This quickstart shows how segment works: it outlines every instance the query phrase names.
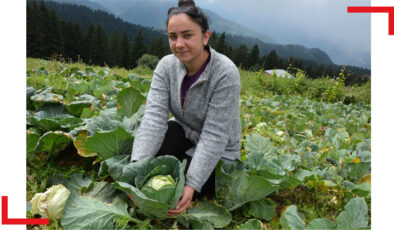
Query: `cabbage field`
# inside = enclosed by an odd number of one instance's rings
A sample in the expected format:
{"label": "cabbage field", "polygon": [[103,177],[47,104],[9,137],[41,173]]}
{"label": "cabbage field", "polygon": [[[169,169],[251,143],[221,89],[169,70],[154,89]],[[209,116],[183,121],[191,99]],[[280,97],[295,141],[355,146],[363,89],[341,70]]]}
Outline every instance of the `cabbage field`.
{"label": "cabbage field", "polygon": [[[30,229],[231,229],[369,229],[371,224],[371,118],[370,105],[362,103],[350,104],[312,100],[299,96],[274,95],[267,97],[259,97],[243,89],[240,104],[242,129],[242,161],[230,162],[222,159],[216,168],[216,198],[196,200],[188,210],[177,217],[167,217],[167,211],[174,208],[181,197],[185,179],[185,163],[171,156],[149,157],[137,162],[129,162],[134,136],[143,115],[145,100],[150,87],[150,78],[131,72],[117,74],[106,68],[66,64],[40,60],[40,69],[28,64],[26,93],[27,109],[26,115],[27,161],[27,216],[34,218],[50,218],[50,226],[29,226]],[[132,194],[138,207],[126,194]]]}

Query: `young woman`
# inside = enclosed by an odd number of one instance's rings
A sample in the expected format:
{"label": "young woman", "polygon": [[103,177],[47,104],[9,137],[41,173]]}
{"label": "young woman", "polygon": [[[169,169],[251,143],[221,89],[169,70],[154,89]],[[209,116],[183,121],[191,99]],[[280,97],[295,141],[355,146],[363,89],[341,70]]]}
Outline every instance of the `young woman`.
{"label": "young woman", "polygon": [[[215,184],[214,179],[214,169],[221,158],[232,160],[240,159],[240,149],[241,127],[239,111],[240,79],[238,69],[230,59],[209,47],[208,43],[210,35],[208,20],[200,8],[196,7],[193,0],[180,0],[177,7],[170,8],[168,12],[167,27],[170,48],[173,54],[163,57],[156,67],[148,96],[144,115],[134,141],[131,160],[136,161],[148,156],[174,155],[181,160],[187,159],[185,187],[180,201],[174,210],[169,210],[168,215],[178,215],[189,207],[194,195],[214,195]],[[170,111],[174,117],[168,121]]]}

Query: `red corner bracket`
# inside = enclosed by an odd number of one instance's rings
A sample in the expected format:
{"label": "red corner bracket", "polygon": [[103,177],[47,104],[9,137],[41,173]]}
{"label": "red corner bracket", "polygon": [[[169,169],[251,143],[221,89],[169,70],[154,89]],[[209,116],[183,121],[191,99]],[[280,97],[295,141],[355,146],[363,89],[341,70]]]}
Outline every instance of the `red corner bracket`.
{"label": "red corner bracket", "polygon": [[2,196],[2,223],[0,224],[5,225],[47,225],[49,224],[49,220],[47,219],[36,219],[16,218],[8,218],[8,196]]}
{"label": "red corner bracket", "polygon": [[389,35],[394,35],[394,7],[350,7],[349,5],[348,9],[348,13],[388,13],[389,19]]}

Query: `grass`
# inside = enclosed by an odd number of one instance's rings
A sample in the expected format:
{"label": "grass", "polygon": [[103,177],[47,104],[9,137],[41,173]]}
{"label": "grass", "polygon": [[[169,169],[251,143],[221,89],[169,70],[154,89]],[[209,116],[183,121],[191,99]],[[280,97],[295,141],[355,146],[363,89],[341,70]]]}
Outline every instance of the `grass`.
{"label": "grass", "polygon": [[[361,86],[348,87],[343,85],[340,80],[324,78],[320,79],[308,79],[302,71],[298,71],[296,75],[297,77],[293,79],[282,78],[273,76],[267,76],[261,71],[253,72],[240,69],[241,83],[241,96],[248,96],[253,95],[260,98],[269,97],[277,94],[289,96],[301,96],[311,100],[332,102],[336,102],[340,101],[346,103],[361,103],[370,104],[371,100],[371,83],[369,82]],[[27,66],[27,70],[34,70],[43,67],[49,71],[54,71],[58,70],[63,66],[69,68],[75,67],[84,71],[87,67],[92,68],[96,71],[105,68],[105,67],[87,65],[81,62],[72,63],[53,60],[51,61],[41,59],[27,58],[26,62]],[[136,74],[144,78],[151,78],[154,71],[146,67],[139,66],[131,70],[123,68],[109,68],[109,75],[118,75],[125,78],[130,74]]]}
{"label": "grass", "polygon": [[371,84],[369,82],[361,86],[352,86],[354,87],[345,86],[342,80],[338,77],[335,79],[324,78],[318,79],[308,79],[302,71],[297,71],[296,78],[290,79],[273,76],[267,76],[262,71],[256,72],[245,71],[240,69],[241,83],[241,95],[245,95],[249,96],[251,95],[262,98],[266,97],[270,97],[274,95],[299,96],[312,100],[319,101],[334,102],[338,102],[340,101],[347,104],[354,103],[361,103],[370,104],[371,100]]}
{"label": "grass", "polygon": [[[84,70],[88,67],[93,69],[95,71],[100,70],[106,68],[106,67],[87,65],[81,62],[77,62],[73,63],[69,62],[62,62],[54,60],[48,61],[48,60],[32,58],[27,58],[26,61],[27,70],[33,70],[38,69],[42,67],[49,71],[55,71],[59,70],[62,66],[64,67],[71,68],[75,67],[79,69]],[[118,75],[122,77],[127,78],[129,74],[133,73],[145,78],[151,78],[154,72],[148,68],[139,66],[134,69],[130,70],[123,68],[114,67],[116,68],[109,68],[109,75]]]}

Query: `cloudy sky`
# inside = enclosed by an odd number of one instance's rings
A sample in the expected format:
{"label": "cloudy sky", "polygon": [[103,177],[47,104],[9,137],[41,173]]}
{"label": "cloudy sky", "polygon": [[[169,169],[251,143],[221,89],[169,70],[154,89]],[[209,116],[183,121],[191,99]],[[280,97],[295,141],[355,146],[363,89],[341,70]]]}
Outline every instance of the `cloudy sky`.
{"label": "cloudy sky", "polygon": [[[344,55],[343,51],[348,55],[370,56],[370,14],[351,14],[347,13],[347,6],[367,6],[371,5],[370,0],[195,0],[197,5],[214,11],[222,16],[249,27],[259,32],[274,38],[279,43],[286,43],[300,44],[309,47],[319,47],[332,55]],[[336,60],[341,57],[335,57]]]}

